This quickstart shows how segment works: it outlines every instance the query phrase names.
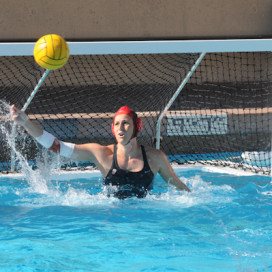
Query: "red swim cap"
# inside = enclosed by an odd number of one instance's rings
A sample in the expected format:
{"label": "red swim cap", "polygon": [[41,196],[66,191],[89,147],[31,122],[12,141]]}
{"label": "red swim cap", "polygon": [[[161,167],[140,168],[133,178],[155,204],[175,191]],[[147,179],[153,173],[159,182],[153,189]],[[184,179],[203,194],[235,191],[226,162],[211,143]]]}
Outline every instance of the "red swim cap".
{"label": "red swim cap", "polygon": [[114,129],[114,123],[116,116],[123,114],[126,115],[130,116],[133,120],[134,126],[134,131],[132,137],[132,138],[136,137],[138,133],[142,130],[143,126],[143,122],[142,121],[137,115],[134,111],[127,106],[123,106],[116,112],[114,118],[113,117],[113,122],[111,127],[113,135],[115,136]]}

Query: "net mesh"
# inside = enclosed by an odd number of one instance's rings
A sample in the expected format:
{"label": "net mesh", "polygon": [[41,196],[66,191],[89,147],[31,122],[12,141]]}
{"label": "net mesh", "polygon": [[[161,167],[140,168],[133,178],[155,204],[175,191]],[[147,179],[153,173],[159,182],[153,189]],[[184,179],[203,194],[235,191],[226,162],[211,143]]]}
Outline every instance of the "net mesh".
{"label": "net mesh", "polygon": [[[215,164],[243,168],[270,174],[271,162],[271,94],[272,65],[270,52],[251,52],[249,53],[207,53],[162,120],[160,148],[167,154],[171,162],[186,164],[192,163]],[[125,104],[134,109],[143,120],[144,128],[137,139],[140,144],[155,146],[157,121],[161,113],[201,54],[185,54],[109,55],[72,55],[65,67],[55,71],[51,71],[26,111],[30,118],[38,122],[48,131],[62,140],[78,143],[97,142],[104,145],[115,143],[110,128],[114,112]],[[36,65],[33,57],[0,57],[0,99],[20,107],[24,105],[41,76],[44,70]],[[9,160],[10,152],[4,149],[0,158],[2,163]]]}

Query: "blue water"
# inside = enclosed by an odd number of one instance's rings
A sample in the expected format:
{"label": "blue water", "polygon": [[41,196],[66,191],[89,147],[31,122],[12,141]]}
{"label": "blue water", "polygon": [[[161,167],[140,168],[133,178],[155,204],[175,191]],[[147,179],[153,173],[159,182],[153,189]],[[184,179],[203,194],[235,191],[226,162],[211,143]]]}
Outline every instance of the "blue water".
{"label": "blue water", "polygon": [[212,168],[194,168],[176,168],[177,175],[192,189],[191,193],[177,191],[157,176],[153,192],[144,199],[132,199],[120,200],[107,197],[99,173],[87,173],[57,174],[49,180],[36,179],[32,183],[21,176],[0,176],[0,271],[148,271],[208,271],[272,271],[272,186],[270,177],[255,175],[241,175],[237,172],[212,171]]}

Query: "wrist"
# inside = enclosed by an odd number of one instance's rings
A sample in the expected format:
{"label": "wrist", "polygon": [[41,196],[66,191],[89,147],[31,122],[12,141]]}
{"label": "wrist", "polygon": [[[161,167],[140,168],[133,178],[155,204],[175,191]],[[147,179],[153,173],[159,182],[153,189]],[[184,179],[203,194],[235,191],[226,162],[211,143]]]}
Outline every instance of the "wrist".
{"label": "wrist", "polygon": [[43,133],[39,136],[35,138],[37,142],[39,142],[42,146],[46,148],[50,148],[53,145],[55,138],[56,137],[46,131],[44,130],[43,129]]}
{"label": "wrist", "polygon": [[22,126],[26,129],[31,127],[31,122],[28,118],[27,116],[26,119],[23,119]]}

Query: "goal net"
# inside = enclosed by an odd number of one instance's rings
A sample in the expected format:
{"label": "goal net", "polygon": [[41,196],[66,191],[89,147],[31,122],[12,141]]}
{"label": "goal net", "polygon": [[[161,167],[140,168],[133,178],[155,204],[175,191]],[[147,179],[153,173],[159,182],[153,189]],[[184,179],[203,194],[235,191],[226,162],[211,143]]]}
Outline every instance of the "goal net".
{"label": "goal net", "polygon": [[[159,148],[166,153],[171,163],[186,164],[211,164],[246,169],[267,174],[271,173],[271,151],[272,101],[271,97],[272,71],[272,54],[268,51],[207,52],[200,58],[202,52],[186,53],[126,53],[72,54],[64,68],[50,72],[26,110],[29,118],[39,123],[48,131],[62,140],[78,143],[95,142],[105,145],[115,143],[111,130],[112,119],[116,110],[125,105],[134,109],[143,120],[144,127],[138,138],[138,143]],[[24,56],[0,56],[0,99],[16,106],[22,108],[44,72],[35,62],[32,55]],[[10,149],[3,143],[0,157],[1,171],[10,170]],[[35,160],[36,148],[31,144],[31,148],[24,146],[29,159]]]}

